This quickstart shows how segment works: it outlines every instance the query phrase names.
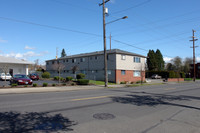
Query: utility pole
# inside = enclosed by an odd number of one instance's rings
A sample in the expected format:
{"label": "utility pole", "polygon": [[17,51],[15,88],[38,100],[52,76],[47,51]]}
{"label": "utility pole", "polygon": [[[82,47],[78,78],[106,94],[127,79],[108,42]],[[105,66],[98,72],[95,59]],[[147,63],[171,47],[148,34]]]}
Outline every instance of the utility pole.
{"label": "utility pole", "polygon": [[111,50],[111,39],[112,37],[110,32],[110,34],[110,52]]}
{"label": "utility pole", "polygon": [[106,45],[106,29],[105,16],[106,12],[105,11],[105,3],[109,2],[111,0],[105,0],[107,1],[103,0],[103,3],[99,4],[99,6],[103,5],[103,33],[104,47],[104,73],[105,87],[107,87],[108,83],[107,67],[107,60]]}
{"label": "utility pole", "polygon": [[193,80],[195,83],[196,77],[196,73],[195,60],[195,48],[198,46],[195,46],[195,41],[199,40],[194,38],[196,38],[194,35],[194,33],[197,31],[193,30],[192,29],[193,33],[192,40],[189,40],[193,42],[193,47],[190,48],[193,48],[193,70],[194,68],[193,74],[194,72],[193,76]]}

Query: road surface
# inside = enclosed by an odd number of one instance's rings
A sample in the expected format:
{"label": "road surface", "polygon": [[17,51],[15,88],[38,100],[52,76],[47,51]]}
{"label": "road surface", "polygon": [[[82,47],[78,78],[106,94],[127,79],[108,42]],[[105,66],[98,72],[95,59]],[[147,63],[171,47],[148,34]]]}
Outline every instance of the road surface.
{"label": "road surface", "polygon": [[17,94],[12,94],[0,95],[0,133],[5,133],[12,132],[16,133],[39,132],[59,132],[82,133],[200,133],[200,82],[194,83],[184,83],[176,84],[156,85],[128,88],[113,88],[93,90],[83,90],[59,92],[39,93]]}

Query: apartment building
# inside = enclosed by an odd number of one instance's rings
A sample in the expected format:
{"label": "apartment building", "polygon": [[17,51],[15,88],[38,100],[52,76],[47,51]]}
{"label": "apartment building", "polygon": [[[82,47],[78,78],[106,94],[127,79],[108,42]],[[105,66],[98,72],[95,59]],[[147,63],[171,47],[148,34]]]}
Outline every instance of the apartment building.
{"label": "apartment building", "polygon": [[[51,76],[58,76],[58,72],[60,69],[60,73],[62,77],[65,77],[70,76],[74,77],[75,73],[77,74],[80,73],[84,73],[85,74],[87,79],[94,80],[99,80],[103,81],[104,79],[104,52],[102,51],[96,51],[98,52],[94,52],[68,56],[56,59],[48,60],[46,62],[46,70],[51,73]],[[142,80],[145,80],[145,56],[125,51],[118,49],[114,49],[110,50],[107,50],[107,62],[108,81],[110,82],[114,82],[118,83],[123,82],[134,82]],[[72,71],[74,67],[78,68],[76,72]]]}

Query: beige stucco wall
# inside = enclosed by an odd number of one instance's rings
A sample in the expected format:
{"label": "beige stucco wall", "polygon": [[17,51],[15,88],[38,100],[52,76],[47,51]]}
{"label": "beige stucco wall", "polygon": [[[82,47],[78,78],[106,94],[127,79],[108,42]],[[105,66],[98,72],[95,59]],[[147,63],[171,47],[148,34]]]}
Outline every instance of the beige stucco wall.
{"label": "beige stucco wall", "polygon": [[140,56],[141,60],[141,63],[135,63],[134,60],[134,56],[126,55],[125,54],[126,58],[127,59],[123,60],[121,58],[121,54],[116,54],[116,69],[119,70],[142,70],[140,69],[145,70],[145,58],[141,57]]}

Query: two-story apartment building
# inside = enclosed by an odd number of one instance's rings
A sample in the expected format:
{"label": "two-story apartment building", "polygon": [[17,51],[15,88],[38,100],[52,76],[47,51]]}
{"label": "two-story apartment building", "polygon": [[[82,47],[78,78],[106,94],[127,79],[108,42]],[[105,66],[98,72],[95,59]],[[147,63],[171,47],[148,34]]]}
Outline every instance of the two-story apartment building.
{"label": "two-story apartment building", "polygon": [[[46,61],[46,70],[51,73],[52,76],[58,76],[58,69],[59,65],[61,69],[60,73],[62,77],[70,76],[74,76],[72,69],[75,65],[78,69],[77,73],[76,74],[80,73],[84,73],[85,74],[87,79],[94,80],[104,80],[104,52],[102,51],[96,51],[98,52],[94,52],[68,56],[61,58],[49,60]],[[117,49],[112,49],[114,50],[107,50],[107,53],[108,81],[118,83],[126,81],[127,82],[134,82],[138,81],[145,80],[145,56],[125,51]]]}

